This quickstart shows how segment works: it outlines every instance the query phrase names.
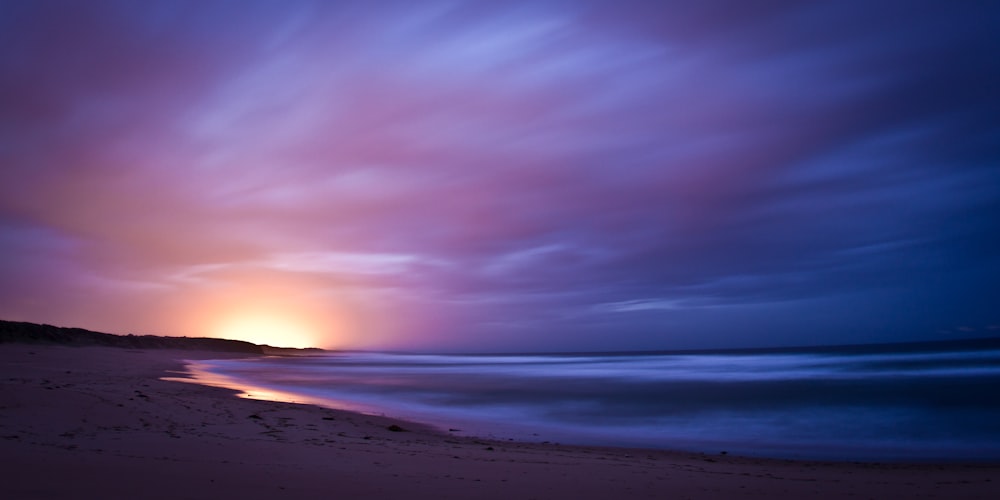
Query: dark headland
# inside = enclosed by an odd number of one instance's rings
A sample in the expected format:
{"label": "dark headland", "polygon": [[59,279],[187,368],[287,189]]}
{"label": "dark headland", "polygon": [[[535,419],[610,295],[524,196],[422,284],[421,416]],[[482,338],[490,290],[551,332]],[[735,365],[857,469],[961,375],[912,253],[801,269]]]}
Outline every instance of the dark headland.
{"label": "dark headland", "polygon": [[0,320],[0,343],[35,344],[44,344],[74,346],[96,346],[135,349],[171,349],[249,354],[254,355],[282,355],[324,352],[322,349],[314,348],[299,349],[261,345],[239,340],[201,337],[179,337],[148,335],[118,335],[92,331],[80,328],[62,327],[45,324]]}

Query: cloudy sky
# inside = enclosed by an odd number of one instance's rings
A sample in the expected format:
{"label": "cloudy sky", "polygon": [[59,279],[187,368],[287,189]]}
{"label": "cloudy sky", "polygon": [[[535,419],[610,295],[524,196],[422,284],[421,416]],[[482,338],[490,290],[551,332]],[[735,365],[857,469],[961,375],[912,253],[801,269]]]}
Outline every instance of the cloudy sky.
{"label": "cloudy sky", "polygon": [[1000,5],[991,1],[553,1],[275,2],[2,1],[0,12],[0,318],[129,333],[229,336],[274,344],[385,349],[468,350],[618,350],[846,343],[1000,336]]}

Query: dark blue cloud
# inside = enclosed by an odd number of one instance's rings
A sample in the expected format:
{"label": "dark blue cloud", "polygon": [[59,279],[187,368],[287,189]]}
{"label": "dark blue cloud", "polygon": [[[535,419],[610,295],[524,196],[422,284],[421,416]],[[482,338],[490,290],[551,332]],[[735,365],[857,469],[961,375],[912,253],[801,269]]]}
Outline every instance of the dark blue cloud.
{"label": "dark blue cloud", "polygon": [[581,350],[864,342],[994,334],[1000,297],[1000,122],[999,8],[988,2],[711,2],[591,2],[291,3],[3,3],[0,58],[0,237],[4,238],[0,316],[109,329],[183,333],[213,316],[200,303],[233,303],[249,289],[261,304],[277,289],[316,310],[343,343],[363,347]]}

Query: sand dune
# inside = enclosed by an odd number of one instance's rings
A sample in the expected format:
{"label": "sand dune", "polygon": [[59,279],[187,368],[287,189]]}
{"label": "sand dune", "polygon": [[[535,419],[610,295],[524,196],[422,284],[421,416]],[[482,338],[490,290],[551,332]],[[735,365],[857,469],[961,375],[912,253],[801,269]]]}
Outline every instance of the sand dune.
{"label": "sand dune", "polygon": [[304,405],[241,399],[228,390],[164,380],[182,370],[181,359],[216,358],[235,354],[166,350],[139,351],[101,347],[32,346],[0,344],[0,470],[4,470],[0,491],[1,498],[242,498],[499,498],[851,498],[1000,498],[1000,466],[976,464],[871,464],[798,462],[632,449],[615,449],[494,441],[456,436],[406,422]]}

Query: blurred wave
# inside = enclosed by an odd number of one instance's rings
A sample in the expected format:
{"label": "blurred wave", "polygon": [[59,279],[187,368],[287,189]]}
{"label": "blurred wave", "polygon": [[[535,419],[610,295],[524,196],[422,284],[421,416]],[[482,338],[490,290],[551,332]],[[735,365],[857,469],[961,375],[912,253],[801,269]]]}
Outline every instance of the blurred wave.
{"label": "blurred wave", "polygon": [[241,389],[251,397],[292,400],[406,418],[484,436],[588,444],[666,448],[792,458],[890,460],[1000,460],[1000,348],[982,350],[809,352],[751,352],[548,355],[448,355],[348,352],[309,357],[202,361],[191,365],[197,379]]}

